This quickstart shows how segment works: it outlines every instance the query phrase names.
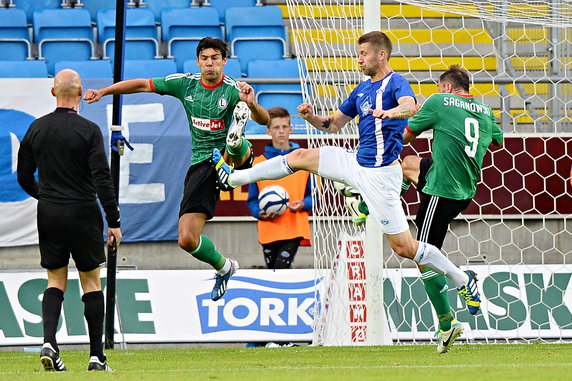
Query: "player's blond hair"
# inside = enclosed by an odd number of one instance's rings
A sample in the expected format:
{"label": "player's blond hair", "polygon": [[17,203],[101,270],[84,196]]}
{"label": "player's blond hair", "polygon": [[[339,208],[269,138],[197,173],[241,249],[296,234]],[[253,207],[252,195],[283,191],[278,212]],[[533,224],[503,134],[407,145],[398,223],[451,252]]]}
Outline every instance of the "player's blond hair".
{"label": "player's blond hair", "polygon": [[384,33],[380,31],[373,31],[363,35],[358,38],[358,44],[369,43],[379,50],[384,50],[387,54],[388,61],[391,55],[393,46],[391,41],[388,36]]}

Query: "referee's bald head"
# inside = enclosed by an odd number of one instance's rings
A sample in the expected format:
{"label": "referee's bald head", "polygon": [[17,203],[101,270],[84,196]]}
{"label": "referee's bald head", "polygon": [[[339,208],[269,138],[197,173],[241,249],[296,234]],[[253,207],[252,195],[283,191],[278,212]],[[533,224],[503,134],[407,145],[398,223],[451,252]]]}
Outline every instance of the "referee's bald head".
{"label": "referee's bald head", "polygon": [[54,96],[58,97],[75,96],[81,96],[82,89],[80,76],[76,71],[69,69],[64,69],[57,73],[54,79],[54,86],[52,91]]}

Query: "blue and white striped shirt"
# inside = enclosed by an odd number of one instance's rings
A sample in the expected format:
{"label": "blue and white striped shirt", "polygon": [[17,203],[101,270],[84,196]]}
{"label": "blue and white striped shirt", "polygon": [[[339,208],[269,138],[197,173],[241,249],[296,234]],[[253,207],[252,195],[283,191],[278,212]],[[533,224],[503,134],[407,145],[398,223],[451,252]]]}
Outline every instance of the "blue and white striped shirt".
{"label": "blue and white striped shirt", "polygon": [[389,72],[382,80],[372,83],[370,79],[359,84],[345,101],[340,105],[339,110],[344,114],[352,118],[359,116],[359,146],[357,154],[357,162],[364,167],[380,167],[388,165],[398,158],[403,146],[403,132],[407,124],[407,119],[384,119],[374,118],[369,110],[378,109],[388,110],[398,106],[398,99],[405,96],[415,96],[407,80],[397,73]]}

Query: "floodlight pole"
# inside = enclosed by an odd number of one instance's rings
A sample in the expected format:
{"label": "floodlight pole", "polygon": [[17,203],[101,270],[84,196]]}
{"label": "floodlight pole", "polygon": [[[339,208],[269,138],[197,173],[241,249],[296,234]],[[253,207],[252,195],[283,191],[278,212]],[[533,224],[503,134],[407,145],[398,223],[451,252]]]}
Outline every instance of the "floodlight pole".
{"label": "floodlight pole", "polygon": [[[114,349],[114,327],[116,299],[116,283],[117,261],[117,245],[112,246],[108,246],[107,271],[106,296],[107,302],[105,316],[105,349]],[[117,0],[116,7],[116,20],[115,41],[114,64],[114,72],[113,83],[120,82],[123,78],[123,57],[125,38],[125,23],[126,5],[125,0]],[[123,151],[119,146],[117,151],[113,149],[110,150],[111,158],[111,174],[114,186],[116,199],[119,203],[119,191],[120,157]],[[113,95],[112,126],[121,126],[121,110],[122,100],[121,95]]]}

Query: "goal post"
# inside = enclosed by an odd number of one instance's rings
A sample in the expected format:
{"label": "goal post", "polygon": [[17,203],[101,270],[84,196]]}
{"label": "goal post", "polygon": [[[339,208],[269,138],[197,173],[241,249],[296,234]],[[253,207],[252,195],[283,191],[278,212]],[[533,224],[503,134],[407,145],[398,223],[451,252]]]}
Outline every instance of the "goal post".
{"label": "goal post", "polygon": [[[332,113],[364,77],[356,62],[356,41],[367,29],[364,19],[375,17],[394,43],[390,66],[409,81],[420,103],[437,90],[437,77],[453,63],[467,68],[471,75],[471,93],[478,99],[490,105],[505,135],[505,147],[490,150],[485,157],[481,179],[473,202],[450,226],[442,251],[457,265],[477,271],[483,300],[481,312],[475,317],[469,315],[450,284],[449,298],[456,317],[466,326],[461,340],[510,341],[572,340],[572,185],[570,181],[572,157],[572,2],[563,0],[413,1],[375,2],[382,7],[373,13],[364,9],[369,0],[287,0],[282,9],[290,24],[289,30],[295,56],[307,70],[301,78],[304,99],[313,104],[317,114]],[[381,284],[365,282],[365,296],[380,296],[387,321],[382,323],[395,343],[433,340],[438,323],[414,263],[394,255],[388,247],[369,240],[370,229],[352,225],[341,197],[329,180],[322,180],[314,201],[313,222],[314,261],[320,289],[315,317],[317,345],[321,332],[348,332],[351,326],[351,310],[342,308],[348,295],[335,291],[347,286],[347,271],[340,271],[346,242],[361,241],[367,254],[371,244],[383,251],[377,257],[382,274]],[[336,134],[324,134],[306,125],[310,149],[330,144],[353,150],[357,144],[357,125],[354,120]],[[423,134],[412,144],[404,147],[403,155],[430,156],[431,135]],[[413,220],[419,206],[419,198],[413,187],[403,198],[411,229],[415,230]],[[342,314],[337,320],[328,320],[327,310],[337,310]],[[376,259],[366,254],[365,261]],[[367,306],[368,313],[376,308]]]}

